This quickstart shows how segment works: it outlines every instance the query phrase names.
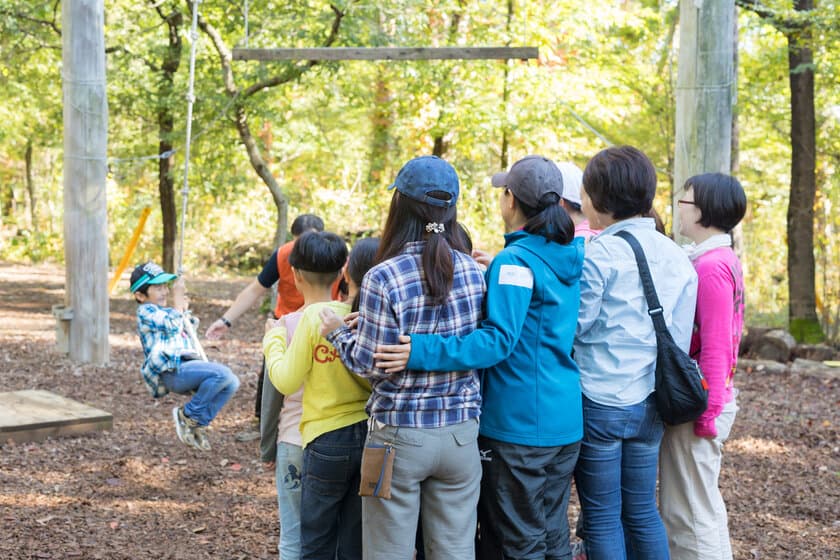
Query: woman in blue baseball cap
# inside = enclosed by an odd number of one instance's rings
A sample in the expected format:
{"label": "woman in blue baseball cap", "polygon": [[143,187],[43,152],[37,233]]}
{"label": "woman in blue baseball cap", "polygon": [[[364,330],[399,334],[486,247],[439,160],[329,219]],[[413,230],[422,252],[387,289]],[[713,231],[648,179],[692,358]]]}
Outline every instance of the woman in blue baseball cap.
{"label": "woman in blue baseball cap", "polygon": [[457,220],[458,176],[451,164],[432,155],[412,159],[401,169],[390,189],[395,189],[377,255],[377,264],[365,275],[361,288],[357,331],[352,330],[333,315],[325,315],[323,331],[350,370],[369,379],[373,391],[367,407],[370,418],[368,444],[390,446],[396,454],[391,483],[391,500],[371,496],[363,499],[363,546],[366,559],[412,558],[416,531],[422,502],[422,524],[425,553],[428,558],[472,558],[481,471],[477,442],[481,401],[477,371],[402,371],[390,374],[374,366],[373,354],[378,344],[396,344],[400,334],[429,333],[457,336],[472,333],[480,319],[485,286],[480,266],[469,256],[464,237]]}
{"label": "woman in blue baseball cap", "polygon": [[389,371],[482,368],[482,411],[479,444],[483,470],[480,501],[478,505],[480,558],[571,558],[567,513],[572,477],[583,433],[579,373],[571,354],[576,327],[584,251],[583,239],[574,239],[574,222],[560,204],[566,188],[565,174],[551,159],[533,154],[517,161],[508,171],[493,175],[491,182],[498,190],[499,209],[505,228],[505,248],[490,262],[485,277],[487,288],[482,325],[468,336],[451,337],[413,333],[397,346],[381,346],[375,356],[377,365]]}

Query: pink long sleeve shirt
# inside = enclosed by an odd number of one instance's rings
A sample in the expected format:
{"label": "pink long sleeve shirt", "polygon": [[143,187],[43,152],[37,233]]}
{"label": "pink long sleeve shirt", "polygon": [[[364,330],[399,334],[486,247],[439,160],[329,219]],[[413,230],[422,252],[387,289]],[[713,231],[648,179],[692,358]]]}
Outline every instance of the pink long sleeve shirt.
{"label": "pink long sleeve shirt", "polygon": [[694,434],[700,437],[713,437],[717,435],[715,421],[724,407],[733,397],[733,379],[744,320],[744,285],[741,264],[734,252],[729,247],[718,247],[702,254],[692,261],[699,278],[694,330],[691,339],[690,354],[698,363],[709,385],[708,408],[694,424]]}

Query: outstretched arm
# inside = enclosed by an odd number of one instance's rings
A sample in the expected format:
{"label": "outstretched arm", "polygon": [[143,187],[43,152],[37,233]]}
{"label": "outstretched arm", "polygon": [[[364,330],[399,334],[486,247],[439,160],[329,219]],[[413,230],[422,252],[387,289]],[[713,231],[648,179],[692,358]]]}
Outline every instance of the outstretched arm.
{"label": "outstretched arm", "polygon": [[[378,358],[377,367],[386,367],[388,372],[399,371],[400,367],[420,371],[465,371],[492,366],[507,358],[513,351],[518,341],[528,312],[533,291],[533,272],[516,257],[502,253],[492,263],[487,273],[487,292],[485,298],[485,318],[477,329],[468,335],[447,337],[431,334],[410,335],[409,344],[392,345],[387,349],[383,344],[377,347]],[[400,342],[405,342],[404,338],[400,338]]]}
{"label": "outstretched arm", "polygon": [[222,316],[210,325],[205,334],[207,339],[214,340],[221,338],[229,329],[225,321],[232,324],[234,322],[264,296],[268,289],[261,285],[257,279],[255,279],[238,294],[234,302]]}

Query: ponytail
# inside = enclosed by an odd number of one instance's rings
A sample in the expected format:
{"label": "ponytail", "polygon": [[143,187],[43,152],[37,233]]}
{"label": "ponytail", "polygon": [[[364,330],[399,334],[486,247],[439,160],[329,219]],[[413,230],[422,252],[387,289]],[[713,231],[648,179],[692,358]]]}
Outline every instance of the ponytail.
{"label": "ponytail", "polygon": [[[429,289],[429,296],[434,305],[440,305],[444,303],[452,287],[454,272],[454,265],[449,243],[446,236],[442,233],[431,233],[424,246],[422,256],[422,263]],[[455,225],[454,220],[451,225]]]}
{"label": "ponytail", "polygon": [[560,197],[555,193],[545,193],[539,201],[539,208],[533,208],[524,204],[519,198],[515,198],[527,220],[523,229],[529,233],[545,237],[547,241],[551,241],[561,244],[569,244],[574,237],[574,222],[560,203]]}
{"label": "ponytail", "polygon": [[[418,202],[395,191],[393,196],[389,213],[382,235],[376,261],[379,263],[398,255],[409,242],[426,240],[421,257],[421,262],[428,289],[427,296],[435,306],[444,303],[452,287],[454,274],[454,264],[451,251],[468,252],[458,225],[456,206],[444,208]],[[438,191],[431,191],[427,196],[438,197]],[[449,194],[441,192],[440,198]],[[430,224],[434,224],[434,228],[426,228]]]}

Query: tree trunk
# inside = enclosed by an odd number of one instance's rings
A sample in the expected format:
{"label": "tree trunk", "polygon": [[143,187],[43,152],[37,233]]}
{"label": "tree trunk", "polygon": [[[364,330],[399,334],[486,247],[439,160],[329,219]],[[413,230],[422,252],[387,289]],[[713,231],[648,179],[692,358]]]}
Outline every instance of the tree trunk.
{"label": "tree trunk", "polygon": [[389,169],[389,157],[392,142],[390,130],[393,122],[392,100],[390,90],[381,70],[379,70],[376,78],[374,106],[371,112],[372,138],[371,143],[371,153],[368,174],[368,184],[371,189],[385,182],[385,174]]}
{"label": "tree trunk", "polygon": [[280,246],[285,240],[288,223],[288,200],[271,172],[270,168],[263,158],[256,141],[249,128],[247,113],[242,103],[235,103],[236,126],[249,158],[250,163],[258,175],[269,188],[277,210],[277,226],[274,241],[275,246]]}
{"label": "tree trunk", "polygon": [[[162,241],[162,265],[165,270],[171,271],[175,270],[175,248],[177,233],[177,219],[174,184],[174,180],[171,174],[173,160],[172,156],[159,158],[159,168],[158,173],[160,206],[161,210],[163,230]],[[173,130],[173,118],[170,110],[163,109],[158,113],[159,131],[159,154],[163,154],[172,149],[172,144],[170,140],[163,138],[170,138]]]}
{"label": "tree trunk", "polygon": [[674,185],[672,192],[673,237],[680,243],[688,241],[679,235],[679,215],[677,207],[683,185],[688,178],[698,173],[713,172],[730,173],[733,94],[736,76],[733,71],[732,38],[734,0],[696,3],[689,0],[681,0],[680,5],[680,38],[676,100],[676,126],[674,172]]}
{"label": "tree trunk", "polygon": [[25,163],[26,185],[29,198],[29,210],[30,226],[34,231],[38,232],[37,209],[36,210],[37,202],[35,187],[32,175],[32,154],[33,156],[32,140],[28,138],[25,153]]}
{"label": "tree trunk", "polygon": [[[509,75],[512,62],[511,60],[502,61],[503,67],[503,88],[502,103],[503,119],[501,139],[500,169],[507,170],[509,162],[509,138],[510,128],[508,116],[510,91],[509,84]],[[514,5],[513,0],[507,0],[506,25],[506,33],[510,38],[511,24],[514,13]],[[506,43],[509,45],[510,41]]]}
{"label": "tree trunk", "polygon": [[[219,32],[199,15],[198,24],[202,31],[211,39],[214,48],[219,56],[226,95],[235,100],[234,108],[236,128],[248,154],[251,165],[269,189],[275,204],[278,216],[274,242],[277,247],[285,240],[288,221],[288,200],[261,154],[258,146],[250,130],[247,112],[244,106],[245,99],[259,92],[294,80],[316,65],[317,61],[311,61],[306,65],[286,67],[286,71],[241,90],[236,86],[232,65],[232,53]],[[344,13],[334,5],[330,5],[334,18],[324,46],[330,46],[336,41]],[[192,8],[193,2],[187,0]]]}
{"label": "tree trunk", "polygon": [[64,227],[66,274],[65,305],[72,310],[69,332],[69,353],[71,360],[107,364],[109,357],[108,238],[106,192],[107,130],[108,118],[105,75],[104,14],[104,0],[68,0],[62,4],[62,59],[64,124]]}
{"label": "tree trunk", "polygon": [[[173,147],[172,140],[174,128],[174,118],[171,100],[177,98],[173,95],[175,77],[180,65],[182,46],[179,30],[183,20],[180,12],[175,11],[164,17],[168,31],[168,44],[161,70],[160,83],[158,93],[158,117],[159,155],[170,153]],[[170,155],[159,159],[158,181],[163,230],[162,247],[162,266],[169,271],[175,271],[175,250],[178,231],[174,179],[172,175],[173,157]]]}
{"label": "tree trunk", "polygon": [[[816,135],[814,93],[814,67],[811,47],[811,27],[806,23],[800,28],[787,32],[791,105],[791,181],[787,222],[788,251],[789,316],[791,332],[798,341],[813,343],[823,339],[816,311],[814,240],[814,208],[816,193]],[[795,0],[795,10],[801,12],[813,10],[814,0]]]}
{"label": "tree trunk", "polygon": [[[733,89],[732,122],[730,172],[733,176],[737,176],[740,166],[740,132],[738,118],[737,87]],[[733,241],[733,249],[741,260],[744,276],[749,277],[748,265],[744,253],[744,243],[743,228],[740,222],[731,233]],[[733,6],[733,16],[732,21],[733,25],[732,42],[733,47],[732,51],[733,57],[733,76],[738,76],[739,60],[739,53],[738,49],[739,39],[739,31],[737,15],[737,8]]]}

